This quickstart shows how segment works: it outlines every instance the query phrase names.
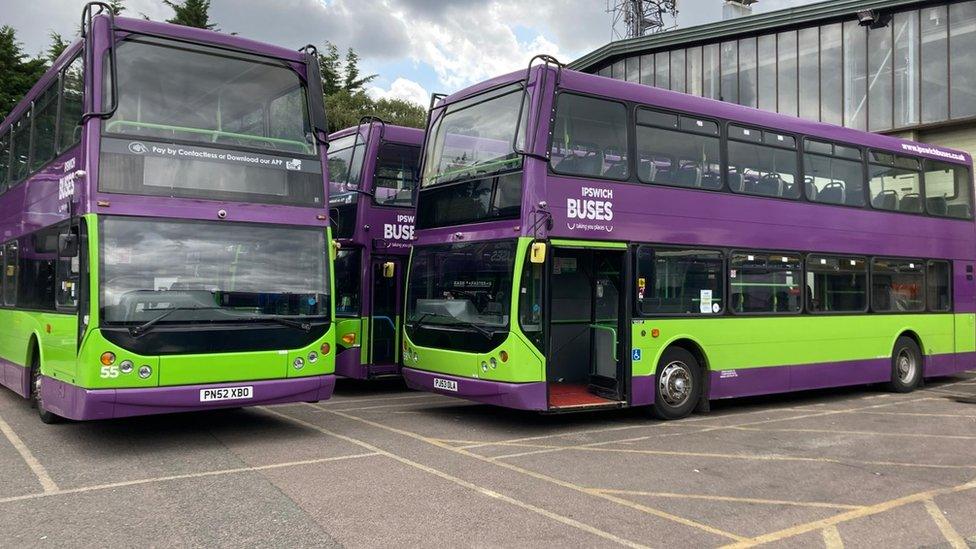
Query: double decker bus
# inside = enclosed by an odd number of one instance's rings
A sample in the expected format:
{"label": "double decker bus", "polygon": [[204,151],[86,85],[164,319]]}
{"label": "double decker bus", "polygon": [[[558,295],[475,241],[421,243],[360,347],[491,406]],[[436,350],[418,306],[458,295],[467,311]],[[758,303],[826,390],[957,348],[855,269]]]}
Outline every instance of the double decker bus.
{"label": "double decker bus", "polygon": [[971,369],[976,353],[974,258],[976,254],[971,157],[965,153],[566,70],[549,59],[527,70],[485,82],[446,98],[431,112],[417,207],[416,234],[408,275],[403,374],[410,387],[513,408],[552,411],[648,405],[660,418],[680,418],[714,399],[882,382],[897,391],[910,391],[926,378]]}
{"label": "double decker bus", "polygon": [[83,11],[83,38],[68,48],[0,125],[0,364],[3,384],[34,402],[43,421],[95,419],[329,398],[334,384],[334,337],[324,165],[326,125],[316,56],[204,30],[112,16],[107,5],[92,2]]}
{"label": "double decker bus", "polygon": [[348,128],[330,135],[329,165],[330,183],[329,195],[334,238],[339,245],[335,261],[336,331],[337,336],[336,373],[344,377],[363,380],[399,375],[400,359],[400,322],[407,260],[414,227],[414,198],[419,175],[419,161],[424,135],[422,130],[391,125],[372,117],[364,118],[357,127]]}

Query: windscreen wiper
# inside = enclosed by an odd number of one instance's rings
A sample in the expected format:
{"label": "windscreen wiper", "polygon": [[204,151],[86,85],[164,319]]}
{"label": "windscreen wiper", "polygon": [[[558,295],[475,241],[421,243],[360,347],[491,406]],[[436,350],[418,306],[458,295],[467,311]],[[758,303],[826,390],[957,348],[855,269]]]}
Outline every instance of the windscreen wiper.
{"label": "windscreen wiper", "polygon": [[299,321],[276,315],[269,315],[265,316],[254,317],[254,321],[269,321],[277,323],[284,326],[301,330],[307,333],[311,331],[312,326],[310,322]]}
{"label": "windscreen wiper", "polygon": [[177,311],[213,310],[221,309],[221,307],[178,307],[166,308],[164,312],[159,315],[140,325],[129,328],[129,332],[132,337],[138,337],[150,330],[153,326],[173,313]]}
{"label": "windscreen wiper", "polygon": [[422,326],[425,319],[429,317],[437,317],[448,318],[456,321],[457,324],[470,328],[489,339],[494,335],[494,332],[472,322],[467,321],[463,321],[451,315],[440,313],[425,313],[416,320],[412,321],[413,326]]}

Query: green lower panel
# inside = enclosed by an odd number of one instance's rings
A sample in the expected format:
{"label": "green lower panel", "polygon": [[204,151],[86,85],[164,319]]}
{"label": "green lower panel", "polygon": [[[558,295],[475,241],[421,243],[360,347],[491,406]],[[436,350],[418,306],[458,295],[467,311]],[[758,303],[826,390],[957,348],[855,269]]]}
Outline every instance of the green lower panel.
{"label": "green lower panel", "polygon": [[[636,320],[633,325],[633,347],[640,350],[641,359],[633,362],[633,375],[652,375],[662,351],[670,344],[681,339],[691,340],[704,350],[710,370],[722,370],[846,361],[889,357],[896,338],[905,331],[913,331],[921,339],[924,354],[935,354],[975,351],[976,345],[972,314],[944,314],[826,316],[764,317],[760,318],[736,317],[681,319],[656,319]],[[652,337],[655,329],[659,331],[658,337]]]}

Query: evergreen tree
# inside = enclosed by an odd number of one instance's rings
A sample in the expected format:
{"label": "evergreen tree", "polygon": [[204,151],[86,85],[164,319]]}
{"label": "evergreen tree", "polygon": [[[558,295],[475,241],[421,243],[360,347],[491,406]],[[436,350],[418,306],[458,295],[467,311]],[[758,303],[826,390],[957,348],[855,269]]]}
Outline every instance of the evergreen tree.
{"label": "evergreen tree", "polygon": [[64,51],[70,44],[70,42],[65,40],[63,36],[56,32],[52,31],[49,35],[52,42],[46,53],[47,61],[52,64]]}
{"label": "evergreen tree", "polygon": [[125,12],[124,0],[108,0],[108,4],[113,15],[117,16],[121,15],[124,10]]}
{"label": "evergreen tree", "polygon": [[46,60],[42,57],[30,58],[24,53],[21,45],[16,39],[15,29],[6,25],[0,28],[0,119],[4,118],[17,103],[30,89],[43,74],[47,68]]}
{"label": "evergreen tree", "polygon": [[179,4],[171,0],[163,0],[163,3],[173,9],[174,13],[174,17],[166,21],[169,23],[210,30],[219,30],[215,23],[211,22],[209,18],[210,0],[185,0]]}
{"label": "evergreen tree", "polygon": [[353,92],[362,90],[363,86],[375,79],[378,76],[375,74],[360,78],[359,57],[352,48],[348,48],[344,65],[345,75],[343,83],[343,88],[348,91]]}
{"label": "evergreen tree", "polygon": [[326,96],[330,96],[342,89],[341,82],[341,75],[342,69],[338,49],[333,43],[327,41],[325,44],[324,53],[319,53],[319,65],[323,83],[323,91]]}

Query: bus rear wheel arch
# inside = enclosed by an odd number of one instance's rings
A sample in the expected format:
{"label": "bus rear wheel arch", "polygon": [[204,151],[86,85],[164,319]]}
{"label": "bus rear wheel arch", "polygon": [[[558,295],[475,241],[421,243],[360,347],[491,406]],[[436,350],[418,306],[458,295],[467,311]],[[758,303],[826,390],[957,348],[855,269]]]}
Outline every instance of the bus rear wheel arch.
{"label": "bus rear wheel arch", "polygon": [[672,345],[666,349],[659,360],[655,377],[655,397],[652,411],[659,419],[670,420],[678,419],[688,416],[694,411],[703,395],[704,379],[702,364],[693,352],[682,346]]}
{"label": "bus rear wheel arch", "polygon": [[899,393],[907,393],[913,391],[920,383],[923,376],[923,358],[919,344],[912,334],[905,333],[898,337],[892,350],[891,365],[891,379],[887,386],[891,391]]}

